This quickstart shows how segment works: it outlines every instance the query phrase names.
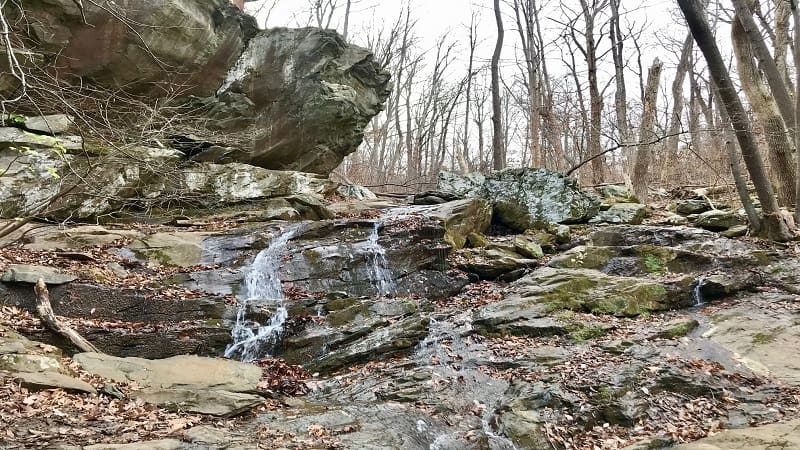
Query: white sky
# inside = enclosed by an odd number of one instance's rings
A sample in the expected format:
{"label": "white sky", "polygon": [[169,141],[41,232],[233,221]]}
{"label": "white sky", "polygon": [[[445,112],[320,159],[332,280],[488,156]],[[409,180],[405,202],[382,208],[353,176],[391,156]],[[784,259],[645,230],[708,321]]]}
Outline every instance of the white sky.
{"label": "white sky", "polygon": [[[446,34],[450,41],[457,41],[460,46],[457,55],[458,60],[453,66],[454,71],[464,71],[466,67],[467,35],[468,25],[474,11],[478,16],[479,26],[478,34],[480,42],[477,52],[477,62],[488,62],[493,49],[496,33],[491,0],[408,0],[411,4],[412,18],[417,20],[416,33],[419,39],[419,49],[432,50],[438,38]],[[654,0],[621,0],[621,8],[628,11],[624,18],[639,25],[647,24],[642,44],[642,62],[645,72],[656,56],[666,63],[666,80],[678,57],[664,51],[659,41],[670,38],[681,43],[685,35],[685,29],[675,23],[677,3]],[[404,8],[406,0],[356,0],[351,11],[349,40],[359,45],[361,30],[383,24],[387,29],[391,26]],[[277,4],[266,26],[305,26],[309,24],[309,0],[260,0],[247,5],[249,9],[256,9],[266,3]],[[545,40],[555,40],[562,28],[556,23],[562,19],[558,0],[540,0],[542,10],[541,23],[548,31]],[[511,8],[506,5],[504,9],[506,32],[506,42],[503,56],[504,66],[510,67],[516,64],[515,51],[518,39]],[[562,45],[553,42],[548,48],[548,66],[552,76],[559,76],[565,73],[564,66],[560,62]],[[338,0],[339,7],[330,27],[341,31],[345,0]],[[632,72],[629,77],[631,97],[638,92],[638,81]],[[611,78],[613,67],[605,65],[600,68],[606,72],[605,78]],[[559,0],[576,10],[577,0]],[[258,19],[261,26],[265,26],[263,15]]]}

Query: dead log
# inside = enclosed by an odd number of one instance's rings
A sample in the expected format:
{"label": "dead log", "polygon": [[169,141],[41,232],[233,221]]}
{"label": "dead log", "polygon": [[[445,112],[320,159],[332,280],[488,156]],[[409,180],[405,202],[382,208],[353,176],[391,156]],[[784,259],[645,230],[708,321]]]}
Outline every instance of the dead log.
{"label": "dead log", "polygon": [[83,352],[89,352],[102,353],[92,344],[84,338],[76,331],[63,323],[56,318],[49,299],[49,292],[43,279],[41,277],[35,286],[34,290],[37,300],[37,311],[40,318],[47,328],[59,334],[69,340],[72,344]]}

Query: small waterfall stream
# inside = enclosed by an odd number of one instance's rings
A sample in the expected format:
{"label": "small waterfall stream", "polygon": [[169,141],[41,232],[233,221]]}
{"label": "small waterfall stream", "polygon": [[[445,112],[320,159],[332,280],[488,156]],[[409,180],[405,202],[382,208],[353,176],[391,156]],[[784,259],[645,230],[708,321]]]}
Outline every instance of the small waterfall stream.
{"label": "small waterfall stream", "polygon": [[397,288],[391,273],[386,256],[386,250],[379,242],[379,232],[382,225],[382,221],[376,221],[368,237],[364,252],[366,260],[368,273],[371,282],[381,296],[394,296],[397,292]]}
{"label": "small waterfall stream", "polygon": [[706,282],[706,281],[701,275],[696,281],[694,285],[693,292],[693,298],[695,307],[703,306],[705,304],[705,300],[702,291],[702,289]]}
{"label": "small waterfall stream", "polygon": [[[490,450],[519,450],[512,441],[498,433],[491,424],[495,417],[499,399],[508,386],[504,383],[489,379],[479,373],[469,360],[469,347],[463,337],[472,328],[466,314],[459,317],[442,317],[440,321],[431,317],[428,336],[417,346],[413,357],[422,366],[428,365],[432,367],[435,375],[444,379],[460,380],[458,391],[453,393],[453,398],[458,398],[484,402],[486,407],[481,417],[482,430],[487,438]],[[430,450],[442,450],[450,447],[440,442],[448,442],[449,432],[434,437]],[[453,355],[460,355],[465,359],[454,359]],[[453,322],[462,322],[462,325],[453,325]]]}
{"label": "small waterfall stream", "polygon": [[[288,312],[283,303],[284,297],[278,275],[281,259],[286,250],[288,242],[302,230],[302,225],[294,225],[275,238],[270,245],[259,253],[250,267],[244,279],[244,291],[240,297],[236,320],[232,331],[233,343],[228,346],[224,354],[226,357],[237,358],[246,362],[270,355],[283,333],[283,326],[288,317]],[[268,324],[263,325],[246,319],[249,304],[267,304],[274,303],[278,306],[272,315]]]}

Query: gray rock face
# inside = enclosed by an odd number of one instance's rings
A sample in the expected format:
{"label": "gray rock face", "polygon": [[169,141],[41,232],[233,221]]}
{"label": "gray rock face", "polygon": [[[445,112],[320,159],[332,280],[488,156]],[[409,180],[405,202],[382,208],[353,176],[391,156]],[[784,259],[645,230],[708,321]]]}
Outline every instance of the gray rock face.
{"label": "gray rock face", "polygon": [[695,226],[713,231],[723,231],[740,224],[741,222],[734,212],[719,210],[711,210],[699,214],[695,220]]}
{"label": "gray rock face", "polygon": [[73,281],[78,278],[73,275],[63,273],[58,270],[51,267],[44,266],[12,264],[8,266],[7,270],[2,277],[2,282],[9,282],[28,283],[35,284],[41,278],[48,284],[54,285],[65,284]]}
{"label": "gray rock face", "polygon": [[[307,209],[312,197],[331,191],[335,186],[328,179],[316,175],[289,171],[276,171],[239,163],[222,164],[189,162],[181,152],[169,149],[139,147],[98,157],[88,158],[92,165],[101,168],[88,174],[81,168],[85,165],[86,157],[75,155],[58,156],[54,147],[45,147],[36,154],[25,155],[19,159],[15,153],[6,152],[0,153],[0,164],[10,169],[0,180],[0,217],[10,218],[27,215],[39,205],[45,204],[63,190],[69,190],[69,194],[59,198],[39,214],[56,219],[89,219],[115,212],[173,206],[177,204],[200,210],[222,206],[281,197],[289,197],[288,205],[294,209]],[[81,176],[79,181],[68,164]]]}
{"label": "gray rock face", "polygon": [[[25,21],[14,11],[9,11],[11,24],[29,24],[16,30],[26,41],[24,45],[37,55],[50,58],[48,64],[109,91],[123,88],[129,93],[160,100],[167,86],[181,86],[181,94],[205,121],[190,132],[205,146],[198,158],[206,162],[242,162],[270,169],[303,171],[327,174],[361,143],[365,126],[381,109],[390,91],[389,76],[373,59],[368,50],[349,45],[335,31],[310,28],[296,30],[281,28],[259,31],[253,18],[243,14],[228,0],[149,0],[116,6],[121,12],[114,13],[98,4],[88,4],[80,8],[70,0],[48,0],[25,5]],[[17,86],[13,78],[4,76],[0,83],[0,93],[10,92]],[[53,125],[41,127],[34,124],[31,129],[57,133]]]}
{"label": "gray rock face", "polygon": [[347,199],[362,200],[374,200],[378,198],[374,193],[364,186],[352,184],[348,184],[346,185],[341,185],[336,189],[336,193],[341,196]]}
{"label": "gray rock face", "polygon": [[480,173],[470,173],[465,175],[461,175],[451,172],[440,172],[438,179],[438,190],[447,195],[457,198],[468,198],[477,197],[482,194],[484,185],[486,181],[485,176]]}
{"label": "gray rock face", "polygon": [[133,393],[132,396],[145,402],[159,405],[174,411],[182,411],[226,417],[234,416],[243,413],[264,402],[263,398],[256,395],[218,390],[210,391],[191,389],[145,389]]}
{"label": "gray rock face", "polygon": [[81,365],[85,370],[121,383],[136,382],[142,386],[160,389],[174,389],[193,388],[211,390],[221,390],[233,392],[244,392],[255,391],[262,374],[257,366],[234,361],[186,355],[159,360],[149,360],[141,358],[122,358],[96,353],[80,353],[73,357],[74,361]]}
{"label": "gray rock face", "polygon": [[519,231],[556,224],[583,223],[595,216],[599,210],[599,200],[593,195],[581,190],[575,180],[545,169],[522,168],[524,169],[507,169],[493,172],[485,177],[477,174],[462,176],[450,173],[440,174],[438,190],[446,194],[462,198],[483,197],[493,204],[495,218],[505,225]]}
{"label": "gray rock face", "polygon": [[602,211],[589,221],[592,223],[631,224],[640,225],[646,216],[646,206],[638,203],[617,203],[612,205],[608,210]]}
{"label": "gray rock face", "polygon": [[800,448],[800,420],[794,420],[784,423],[780,423],[751,428],[731,430],[723,430],[713,436],[690,443],[672,447],[676,450],[767,450],[779,448],[787,449],[792,448]]}
{"label": "gray rock face", "polygon": [[24,123],[25,128],[32,131],[49,134],[61,134],[67,132],[70,127],[73,123],[74,117],[63,114],[52,114],[54,115],[36,116],[27,118]]}
{"label": "gray rock face", "polygon": [[[132,23],[150,26],[139,26],[136,33],[131,32],[128,25],[112,16],[113,11],[96,4],[83,5],[67,0],[47,0],[26,5],[24,13],[30,25],[19,30],[20,34],[28,39],[26,47],[37,53],[55,57],[51,67],[58,67],[66,73],[93,80],[101,86],[110,89],[123,86],[137,93],[163,93],[155,83],[174,82],[189,87],[189,94],[210,95],[220,86],[227,72],[244,49],[247,41],[256,31],[255,20],[239,13],[237,9],[226,0],[199,1],[195,0],[145,0],[136,3],[136,7],[125,7],[124,16]],[[9,11],[11,23],[20,23],[15,16],[22,11]]]}
{"label": "gray rock face", "polygon": [[335,31],[312,28],[296,29],[276,28],[260,32],[248,42],[248,46],[227,76],[210,107],[210,114],[225,133],[236,133],[242,137],[241,149],[230,156],[236,160],[271,169],[294,170],[327,174],[361,143],[364,129],[371,118],[380,112],[389,93],[389,75],[380,68],[367,50],[347,45]]}
{"label": "gray rock face", "polygon": [[689,199],[691,200],[684,200],[677,203],[676,207],[676,211],[680,214],[686,215],[693,214],[699,214],[710,210],[711,206],[707,200]]}
{"label": "gray rock face", "polygon": [[69,391],[91,393],[96,393],[96,390],[89,384],[83,381],[73,377],[55,372],[22,372],[15,374],[15,378],[22,386],[32,390],[38,390],[59,388]]}

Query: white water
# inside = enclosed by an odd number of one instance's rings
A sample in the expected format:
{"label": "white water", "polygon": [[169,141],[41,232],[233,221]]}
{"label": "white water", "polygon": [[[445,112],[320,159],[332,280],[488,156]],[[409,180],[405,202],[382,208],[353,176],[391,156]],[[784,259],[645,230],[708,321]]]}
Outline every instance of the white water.
{"label": "white water", "polygon": [[379,230],[382,223],[376,220],[368,238],[364,251],[367,264],[368,275],[371,282],[381,296],[392,296],[396,294],[397,290],[386,256],[386,250],[379,242]]}
{"label": "white water", "polygon": [[695,306],[701,306],[705,304],[705,302],[702,293],[702,288],[705,283],[704,277],[699,277],[695,283],[693,291],[693,299],[695,303],[694,307]]}
{"label": "white water", "polygon": [[[281,259],[288,243],[301,230],[301,226],[295,226],[286,230],[272,241],[269,246],[258,254],[248,271],[244,280],[244,290],[240,297],[236,321],[232,331],[233,343],[228,346],[224,354],[227,357],[236,357],[245,362],[269,356],[279,341],[283,333],[283,326],[289,316],[284,303],[284,297],[278,275]],[[273,302],[277,307],[268,324],[264,325],[246,319],[248,306],[252,304],[268,304]]]}

